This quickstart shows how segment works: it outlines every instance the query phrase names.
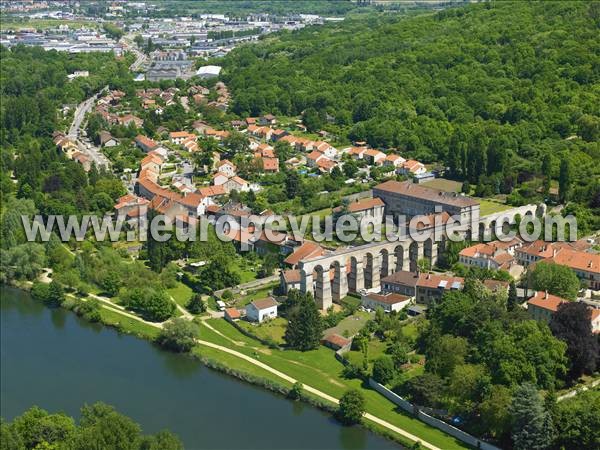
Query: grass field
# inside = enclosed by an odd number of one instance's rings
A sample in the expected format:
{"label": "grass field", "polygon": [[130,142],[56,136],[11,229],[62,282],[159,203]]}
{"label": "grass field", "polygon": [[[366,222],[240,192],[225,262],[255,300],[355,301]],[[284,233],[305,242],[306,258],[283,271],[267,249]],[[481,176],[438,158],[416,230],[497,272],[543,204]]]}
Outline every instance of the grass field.
{"label": "grass field", "polygon": [[450,192],[460,192],[462,188],[462,183],[457,181],[442,178],[439,178],[423,183],[423,186],[430,188],[438,189],[443,191]]}
{"label": "grass field", "polygon": [[485,199],[478,199],[480,203],[480,216],[482,217],[499,212],[512,208],[510,207],[512,206],[497,202]]}
{"label": "grass field", "polygon": [[249,290],[246,295],[239,297],[235,299],[235,307],[241,307],[245,306],[254,300],[264,298],[269,296],[270,292],[272,292],[279,283],[280,282],[274,282],[268,284],[264,286],[259,289],[253,290]]}
{"label": "grass field", "polygon": [[363,311],[357,311],[356,313],[343,319],[339,324],[325,331],[324,335],[333,334],[337,334],[346,337],[350,337],[356,334],[366,323],[375,313],[370,313]]}
{"label": "grass field", "polygon": [[242,320],[238,322],[240,326],[259,338],[272,341],[280,345],[285,343],[283,338],[287,325],[287,319],[280,317],[278,317],[272,320],[269,320],[260,324],[255,324]]}
{"label": "grass field", "polygon": [[176,287],[168,289],[168,293],[173,297],[177,304],[183,307],[186,307],[189,301],[193,294],[193,290],[185,284],[178,282]]}
{"label": "grass field", "polygon": [[[343,365],[335,359],[333,351],[324,347],[306,352],[270,349],[254,340],[245,336],[224,320],[210,319],[209,324],[228,338],[219,335],[204,326],[201,331],[202,338],[231,348],[258,359],[272,367],[285,373],[302,382],[338,398],[349,388],[361,389],[365,397],[367,411],[426,440],[440,448],[449,449],[466,448],[462,444],[453,438],[399,411],[395,405],[376,392],[363,386],[361,380],[354,379],[349,380],[342,377]],[[267,374],[268,379],[280,380],[272,374]],[[228,364],[236,364],[238,361],[229,361]]]}
{"label": "grass field", "polygon": [[136,320],[104,308],[100,308],[100,313],[103,323],[112,326],[125,330],[130,333],[153,340],[159,333],[159,329]]}
{"label": "grass field", "polygon": [[16,30],[22,28],[49,29],[57,27],[61,25],[67,25],[72,29],[77,29],[83,26],[90,28],[97,28],[97,23],[92,21],[72,20],[50,19],[35,19],[24,21],[19,21],[7,19],[2,19],[0,22],[0,30]]}

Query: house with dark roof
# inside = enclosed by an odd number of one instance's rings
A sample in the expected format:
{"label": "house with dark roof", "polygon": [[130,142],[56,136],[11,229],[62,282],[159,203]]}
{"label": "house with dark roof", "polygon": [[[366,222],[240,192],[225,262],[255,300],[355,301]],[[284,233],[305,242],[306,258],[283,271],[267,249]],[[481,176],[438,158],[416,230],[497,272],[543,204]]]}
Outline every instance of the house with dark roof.
{"label": "house with dark roof", "polygon": [[254,321],[260,323],[266,320],[273,319],[277,317],[277,311],[278,303],[271,297],[266,297],[268,298],[258,299],[253,301],[246,306],[246,316],[250,321]]}

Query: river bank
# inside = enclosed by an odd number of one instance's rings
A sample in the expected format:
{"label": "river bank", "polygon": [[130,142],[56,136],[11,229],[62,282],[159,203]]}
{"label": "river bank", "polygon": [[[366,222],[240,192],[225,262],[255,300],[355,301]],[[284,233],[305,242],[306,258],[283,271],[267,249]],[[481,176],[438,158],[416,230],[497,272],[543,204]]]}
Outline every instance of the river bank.
{"label": "river bank", "polygon": [[49,308],[33,299],[24,291],[2,287],[2,378],[2,415],[9,420],[35,404],[50,411],[63,411],[77,418],[81,404],[103,401],[112,405],[141,424],[145,432],[150,433],[166,428],[179,435],[188,449],[275,449],[279,448],[360,450],[371,449],[391,450],[398,447],[393,443],[357,427],[342,427],[324,413],[301,402],[292,402],[261,388],[209,369],[196,357],[187,357],[165,351],[147,342],[118,332],[112,328],[88,322],[61,308]]}
{"label": "river bank", "polygon": [[[231,325],[221,320],[210,320],[212,326],[224,327],[216,333],[208,329],[208,321],[202,321],[201,337],[212,343],[231,347],[241,344],[236,350],[257,358],[294,376],[300,383],[314,385],[322,391],[328,392],[339,398],[346,388],[360,388],[367,396],[367,410],[378,415],[362,421],[364,426],[372,431],[407,447],[414,445],[415,440],[420,441],[427,448],[463,448],[461,444],[444,434],[430,429],[409,416],[397,412],[395,406],[371,390],[365,389],[358,380],[343,380],[343,384],[334,379],[322,380],[323,376],[331,377],[317,368],[313,370],[304,369],[298,372],[298,362],[283,360],[295,352],[287,351],[273,353],[249,340],[242,342],[246,337],[242,335],[224,338],[222,331],[228,334],[232,333]],[[262,363],[251,364],[220,351],[198,345],[193,349],[192,354],[209,367],[237,378],[285,396],[293,384],[272,373],[277,371],[268,371],[255,366]],[[116,328],[121,332],[134,335],[152,341],[160,331],[160,324],[149,324],[140,319],[135,320],[124,316],[121,312],[107,309],[102,304],[101,321],[106,325]],[[326,394],[314,395],[305,391],[304,401],[325,411],[332,412],[337,406],[333,401],[323,400],[323,396],[332,398]],[[332,355],[325,355],[326,349],[318,349],[320,356],[326,359],[326,365],[331,360],[335,361]],[[73,302],[68,302],[69,309],[73,309]],[[318,362],[310,364],[316,366],[323,365]],[[391,426],[390,421],[402,427]],[[417,436],[426,436],[426,441]],[[78,299],[81,303],[87,300]],[[268,357],[273,361],[265,361]]]}

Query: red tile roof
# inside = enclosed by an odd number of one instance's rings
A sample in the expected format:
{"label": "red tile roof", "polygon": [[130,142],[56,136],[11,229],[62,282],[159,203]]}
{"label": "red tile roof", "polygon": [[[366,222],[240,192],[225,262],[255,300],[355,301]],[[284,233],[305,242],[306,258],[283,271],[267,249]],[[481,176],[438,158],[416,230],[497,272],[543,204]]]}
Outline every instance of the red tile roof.
{"label": "red tile roof", "polygon": [[543,291],[537,291],[533,297],[528,300],[528,305],[533,305],[553,312],[557,311],[559,306],[568,301],[564,299],[559,297]]}

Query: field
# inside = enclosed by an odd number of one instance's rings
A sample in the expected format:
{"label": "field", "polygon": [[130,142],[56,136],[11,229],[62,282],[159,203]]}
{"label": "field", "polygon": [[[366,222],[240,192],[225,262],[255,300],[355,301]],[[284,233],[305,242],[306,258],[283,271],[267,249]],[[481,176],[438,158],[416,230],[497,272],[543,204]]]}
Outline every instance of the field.
{"label": "field", "polygon": [[366,323],[374,314],[369,313],[364,311],[357,311],[356,313],[343,319],[339,324],[334,327],[325,330],[325,335],[332,334],[337,334],[346,337],[350,337],[356,334]]}
{"label": "field", "polygon": [[279,283],[278,282],[274,282],[266,285],[258,289],[254,290],[250,290],[243,296],[237,296],[235,299],[235,307],[242,307],[257,299],[268,297]]}
{"label": "field", "polygon": [[90,28],[97,28],[97,23],[91,21],[75,20],[45,19],[36,19],[24,21],[20,21],[3,19],[0,22],[0,30],[17,30],[23,28],[45,29],[57,27],[61,25],[67,25],[72,29],[77,29],[83,26]]}
{"label": "field", "polygon": [[281,317],[278,317],[272,320],[269,320],[260,324],[256,324],[241,320],[238,322],[239,326],[243,328],[259,338],[264,340],[271,341],[279,345],[284,344],[283,336],[284,336],[287,325],[287,320]]}
{"label": "field", "polygon": [[494,201],[485,199],[478,199],[480,203],[480,216],[482,217],[499,212],[510,209],[512,206],[508,205]]}
{"label": "field", "polygon": [[[346,379],[342,377],[343,365],[335,359],[333,351],[324,347],[305,352],[270,349],[251,338],[245,336],[224,320],[216,319],[209,319],[207,323],[218,331],[218,334],[204,326],[201,330],[201,338],[234,349],[240,352],[253,357],[286,374],[298,380],[337,398],[341,397],[348,388],[356,388],[361,390],[365,397],[367,411],[426,440],[441,448],[448,449],[465,448],[462,444],[451,437],[446,435],[399,411],[395,405],[373,390],[364,388],[361,380],[353,379]],[[237,368],[237,360],[226,362],[231,368]],[[279,378],[272,374],[266,374],[267,378],[280,382]],[[204,349],[200,348],[200,353],[204,353]],[[220,360],[220,354],[214,355]]]}
{"label": "field", "polygon": [[422,185],[429,188],[437,189],[448,192],[460,192],[462,187],[462,183],[457,181],[442,178],[438,178],[424,183]]}
{"label": "field", "polygon": [[167,290],[170,295],[172,296],[176,303],[183,307],[186,307],[189,301],[193,294],[193,290],[185,284],[178,282],[176,287]]}

